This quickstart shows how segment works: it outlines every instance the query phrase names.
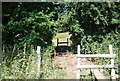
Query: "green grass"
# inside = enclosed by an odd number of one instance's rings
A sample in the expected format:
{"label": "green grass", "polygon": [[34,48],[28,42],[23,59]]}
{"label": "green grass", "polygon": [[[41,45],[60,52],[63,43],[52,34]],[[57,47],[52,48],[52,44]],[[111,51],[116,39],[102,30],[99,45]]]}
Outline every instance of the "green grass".
{"label": "green grass", "polygon": [[[34,62],[36,62],[36,58],[38,57],[34,56],[30,55],[31,56],[25,56],[27,57],[23,56],[16,57],[11,61],[3,61],[2,64],[2,68],[3,66],[2,71],[3,71],[2,74],[2,79],[36,79],[37,77],[36,76],[37,68],[36,70],[37,64]],[[8,65],[9,63],[9,67]]]}
{"label": "green grass", "polygon": [[[0,78],[5,79],[37,79],[38,77],[36,76],[37,70],[37,55],[33,56],[34,55],[27,56],[21,55],[23,56],[18,56],[10,59],[10,60],[7,59],[3,60],[2,65],[2,77]],[[52,52],[51,54],[50,52],[52,48],[53,47],[49,47],[49,48],[44,49],[44,52],[41,52],[42,59],[41,68],[40,79],[62,79],[67,78],[66,75],[66,73],[62,70],[64,69],[60,69],[57,67],[53,67],[51,56]],[[31,49],[33,50],[32,47]]]}
{"label": "green grass", "polygon": [[64,73],[60,73],[64,71],[63,70],[56,67],[53,67],[51,56],[52,52],[51,54],[49,49],[48,48],[42,56],[42,60],[41,71],[42,71],[41,75],[41,79],[64,79],[62,78],[66,75]]}
{"label": "green grass", "polygon": [[[2,79],[34,79],[38,78],[36,76],[37,69],[36,64],[37,66],[36,62],[37,64],[36,58],[38,57],[34,56],[18,56],[20,57],[16,57],[11,60],[10,58],[10,60],[6,59],[2,62]],[[40,79],[71,79],[70,77],[76,78],[76,74],[69,73],[65,73],[63,69],[60,69],[56,67],[53,68],[51,56],[52,53],[50,53],[51,49],[50,48],[52,47],[45,49],[45,50],[42,54],[41,52],[42,58],[41,75]],[[112,37],[113,40],[110,41],[106,40],[110,37],[107,38],[107,36],[105,40],[104,38],[102,44],[97,42],[98,41],[94,42],[91,43],[85,41],[87,40],[82,40],[81,43],[82,45],[82,42],[87,42],[82,46],[86,46],[83,48],[86,48],[88,53],[100,53],[104,54],[102,53],[108,53],[109,55],[109,50],[108,45],[112,43],[114,49],[118,49],[118,47],[116,43]],[[59,39],[66,38],[70,37],[71,36],[67,33],[58,33],[54,38],[54,39],[61,38]],[[107,64],[105,63],[110,61],[107,59],[100,59],[96,58],[95,60],[97,64]],[[115,64],[118,65],[118,60],[120,57],[118,54],[120,53],[119,50],[115,50],[113,51],[118,57],[116,59]],[[119,69],[117,66],[116,73],[117,77],[120,77],[119,73]],[[32,46],[31,48],[31,52],[29,53],[32,53],[35,51]],[[88,78],[91,76],[80,76],[83,78]],[[11,52],[6,53],[6,55],[9,55]],[[109,71],[105,71],[108,73],[105,75],[109,74]],[[115,40],[118,42],[119,42],[119,40]],[[91,46],[91,50],[90,48]],[[117,39],[117,36],[116,37]],[[33,49],[33,52],[32,51]]]}

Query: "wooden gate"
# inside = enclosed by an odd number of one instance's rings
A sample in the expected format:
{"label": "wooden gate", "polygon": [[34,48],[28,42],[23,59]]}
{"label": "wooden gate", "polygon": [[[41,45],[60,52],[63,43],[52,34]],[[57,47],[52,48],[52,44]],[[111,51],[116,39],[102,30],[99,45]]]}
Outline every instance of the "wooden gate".
{"label": "wooden gate", "polygon": [[[99,69],[111,68],[111,77],[112,81],[116,81],[115,74],[115,68],[114,70],[115,66],[114,63],[114,59],[116,55],[117,54],[113,54],[112,47],[112,45],[109,45],[109,48],[110,54],[90,54],[86,55],[80,54],[80,45],[78,45],[77,52],[78,53],[77,56],[77,78],[79,81],[80,77],[80,69]],[[111,60],[111,65],[80,65],[80,58],[87,58],[88,57],[93,57],[106,58],[110,58]],[[100,79],[99,76],[98,76],[94,74],[96,78],[96,79]],[[94,72],[95,73],[98,71]],[[100,78],[103,79],[105,78]],[[92,71],[94,70],[90,70]]]}

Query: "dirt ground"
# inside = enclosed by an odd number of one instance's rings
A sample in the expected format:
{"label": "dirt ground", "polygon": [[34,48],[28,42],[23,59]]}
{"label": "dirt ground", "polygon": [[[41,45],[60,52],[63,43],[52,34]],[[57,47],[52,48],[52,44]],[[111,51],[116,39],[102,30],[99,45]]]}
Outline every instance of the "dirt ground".
{"label": "dirt ground", "polygon": [[[56,67],[63,70],[62,74],[63,73],[67,75],[63,78],[66,79],[76,79],[77,70],[76,66],[77,68],[77,58],[76,54],[68,53],[64,54],[55,56],[52,60],[53,66],[55,69]],[[70,38],[71,34],[70,36],[68,32],[66,33],[58,33],[54,38],[52,41],[53,42],[53,46],[57,46],[57,38],[59,38],[61,42],[62,41],[66,41],[67,38]],[[88,59],[82,58],[80,63],[82,64],[80,65],[88,65],[92,64],[91,61],[86,60]],[[88,70],[84,69],[82,70],[81,71],[82,76],[83,75],[90,74],[90,71],[87,69]]]}
{"label": "dirt ground", "polygon": [[[56,67],[64,70],[62,71],[68,75],[64,78],[69,79],[76,79],[77,67],[76,69],[77,63],[77,58],[76,54],[65,54],[67,55],[63,54],[65,55],[59,55],[54,57],[53,59],[53,63],[54,67]],[[87,60],[88,59],[82,58],[80,63],[82,64],[80,65],[88,65],[92,64],[92,62]],[[82,70],[81,71],[82,76],[83,75],[90,74],[90,71],[87,69],[88,70],[84,69]]]}

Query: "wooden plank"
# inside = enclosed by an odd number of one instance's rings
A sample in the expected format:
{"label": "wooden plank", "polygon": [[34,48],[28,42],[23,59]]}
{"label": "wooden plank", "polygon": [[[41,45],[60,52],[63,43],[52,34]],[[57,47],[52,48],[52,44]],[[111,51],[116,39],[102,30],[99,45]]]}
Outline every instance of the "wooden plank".
{"label": "wooden plank", "polygon": [[88,57],[95,57],[108,58],[115,58],[116,56],[116,54],[111,54],[113,55],[109,54],[91,54],[85,55],[81,54],[83,55],[77,55],[78,58],[85,57],[83,58]]}
{"label": "wooden plank", "polygon": [[107,68],[114,68],[116,66],[110,65],[80,65],[76,68],[79,69],[94,69]]}
{"label": "wooden plank", "polygon": [[91,71],[94,75],[98,81],[101,81],[102,78],[102,81],[105,80],[106,81],[106,79],[104,75],[97,69],[93,69],[95,70],[91,69]]}
{"label": "wooden plank", "polygon": [[62,41],[64,42],[58,42],[58,44],[69,43],[65,41],[66,42]]}
{"label": "wooden plank", "polygon": [[[112,81],[116,81],[115,72],[115,71],[114,67],[111,69],[111,73]],[[109,45],[109,49],[111,57],[113,54],[112,45]],[[114,61],[113,57],[111,60],[111,65],[114,66]]]}
{"label": "wooden plank", "polygon": [[60,46],[67,46],[67,42],[66,44],[62,43],[64,44],[57,44]]}

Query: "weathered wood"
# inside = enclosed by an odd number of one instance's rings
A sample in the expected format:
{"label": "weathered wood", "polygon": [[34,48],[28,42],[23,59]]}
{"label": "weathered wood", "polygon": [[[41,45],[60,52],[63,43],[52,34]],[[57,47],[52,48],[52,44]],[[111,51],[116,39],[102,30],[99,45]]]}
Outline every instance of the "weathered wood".
{"label": "weathered wood", "polygon": [[107,68],[114,68],[116,66],[110,65],[80,65],[76,68],[79,69],[94,69]]}
{"label": "weathered wood", "polygon": [[101,81],[106,81],[106,79],[104,75],[97,69],[91,69],[91,71],[94,75],[97,80],[99,81],[103,80]]}
{"label": "weathered wood", "polygon": [[59,40],[58,38],[57,41],[57,45],[58,47]]}
{"label": "weathered wood", "polygon": [[65,43],[63,44],[57,44],[60,46],[67,46],[67,42],[65,45]]}
{"label": "weathered wood", "polygon": [[[115,71],[114,67],[111,69],[111,73],[112,81],[116,81],[115,72]],[[109,45],[109,49],[111,57],[113,54],[112,45]],[[111,60],[111,65],[114,66],[114,61],[113,57]]]}
{"label": "weathered wood", "polygon": [[37,46],[37,48],[38,60],[37,72],[37,76],[39,79],[40,75],[40,67],[41,63],[40,50],[40,46]]}
{"label": "weathered wood", "polygon": [[59,45],[62,46],[60,45],[65,45],[69,46],[69,39],[67,37],[67,41],[59,41],[59,39],[57,39],[57,46]]}
{"label": "weathered wood", "polygon": [[65,41],[61,41],[63,42],[58,42],[58,44],[69,43]]}
{"label": "weathered wood", "polygon": [[[77,68],[77,78],[79,81],[80,77],[80,69]],[[80,63],[80,58],[77,58],[77,67],[79,67]],[[77,49],[78,51],[77,52],[79,56],[80,54],[80,46],[79,44]]]}
{"label": "weathered wood", "polygon": [[67,37],[67,46],[69,46],[69,39]]}
{"label": "weathered wood", "polygon": [[116,54],[111,54],[113,55],[109,54],[90,54],[88,55],[77,55],[78,58],[85,57],[95,57],[108,58],[115,58]]}
{"label": "weathered wood", "polygon": [[[80,52],[80,45],[78,45],[78,51],[77,49],[78,53],[77,58],[78,56],[77,60],[78,60],[77,62],[77,79],[80,79],[80,70],[78,69],[94,69],[96,70],[92,70],[92,71],[97,79],[99,81],[103,80],[102,81],[104,80],[102,79],[106,80],[104,79],[105,77],[99,72],[100,71],[95,69],[98,69],[111,68],[111,71],[112,81],[116,81],[115,74],[115,68],[114,70],[115,66],[114,63],[114,59],[116,55],[117,54],[113,54],[112,47],[112,45],[109,45],[110,54],[93,54],[89,55],[91,54],[87,55],[81,55]],[[80,61],[79,57],[80,58],[82,58],[83,57],[98,57],[107,58],[111,58],[111,65],[80,65],[80,63],[78,61]]]}

